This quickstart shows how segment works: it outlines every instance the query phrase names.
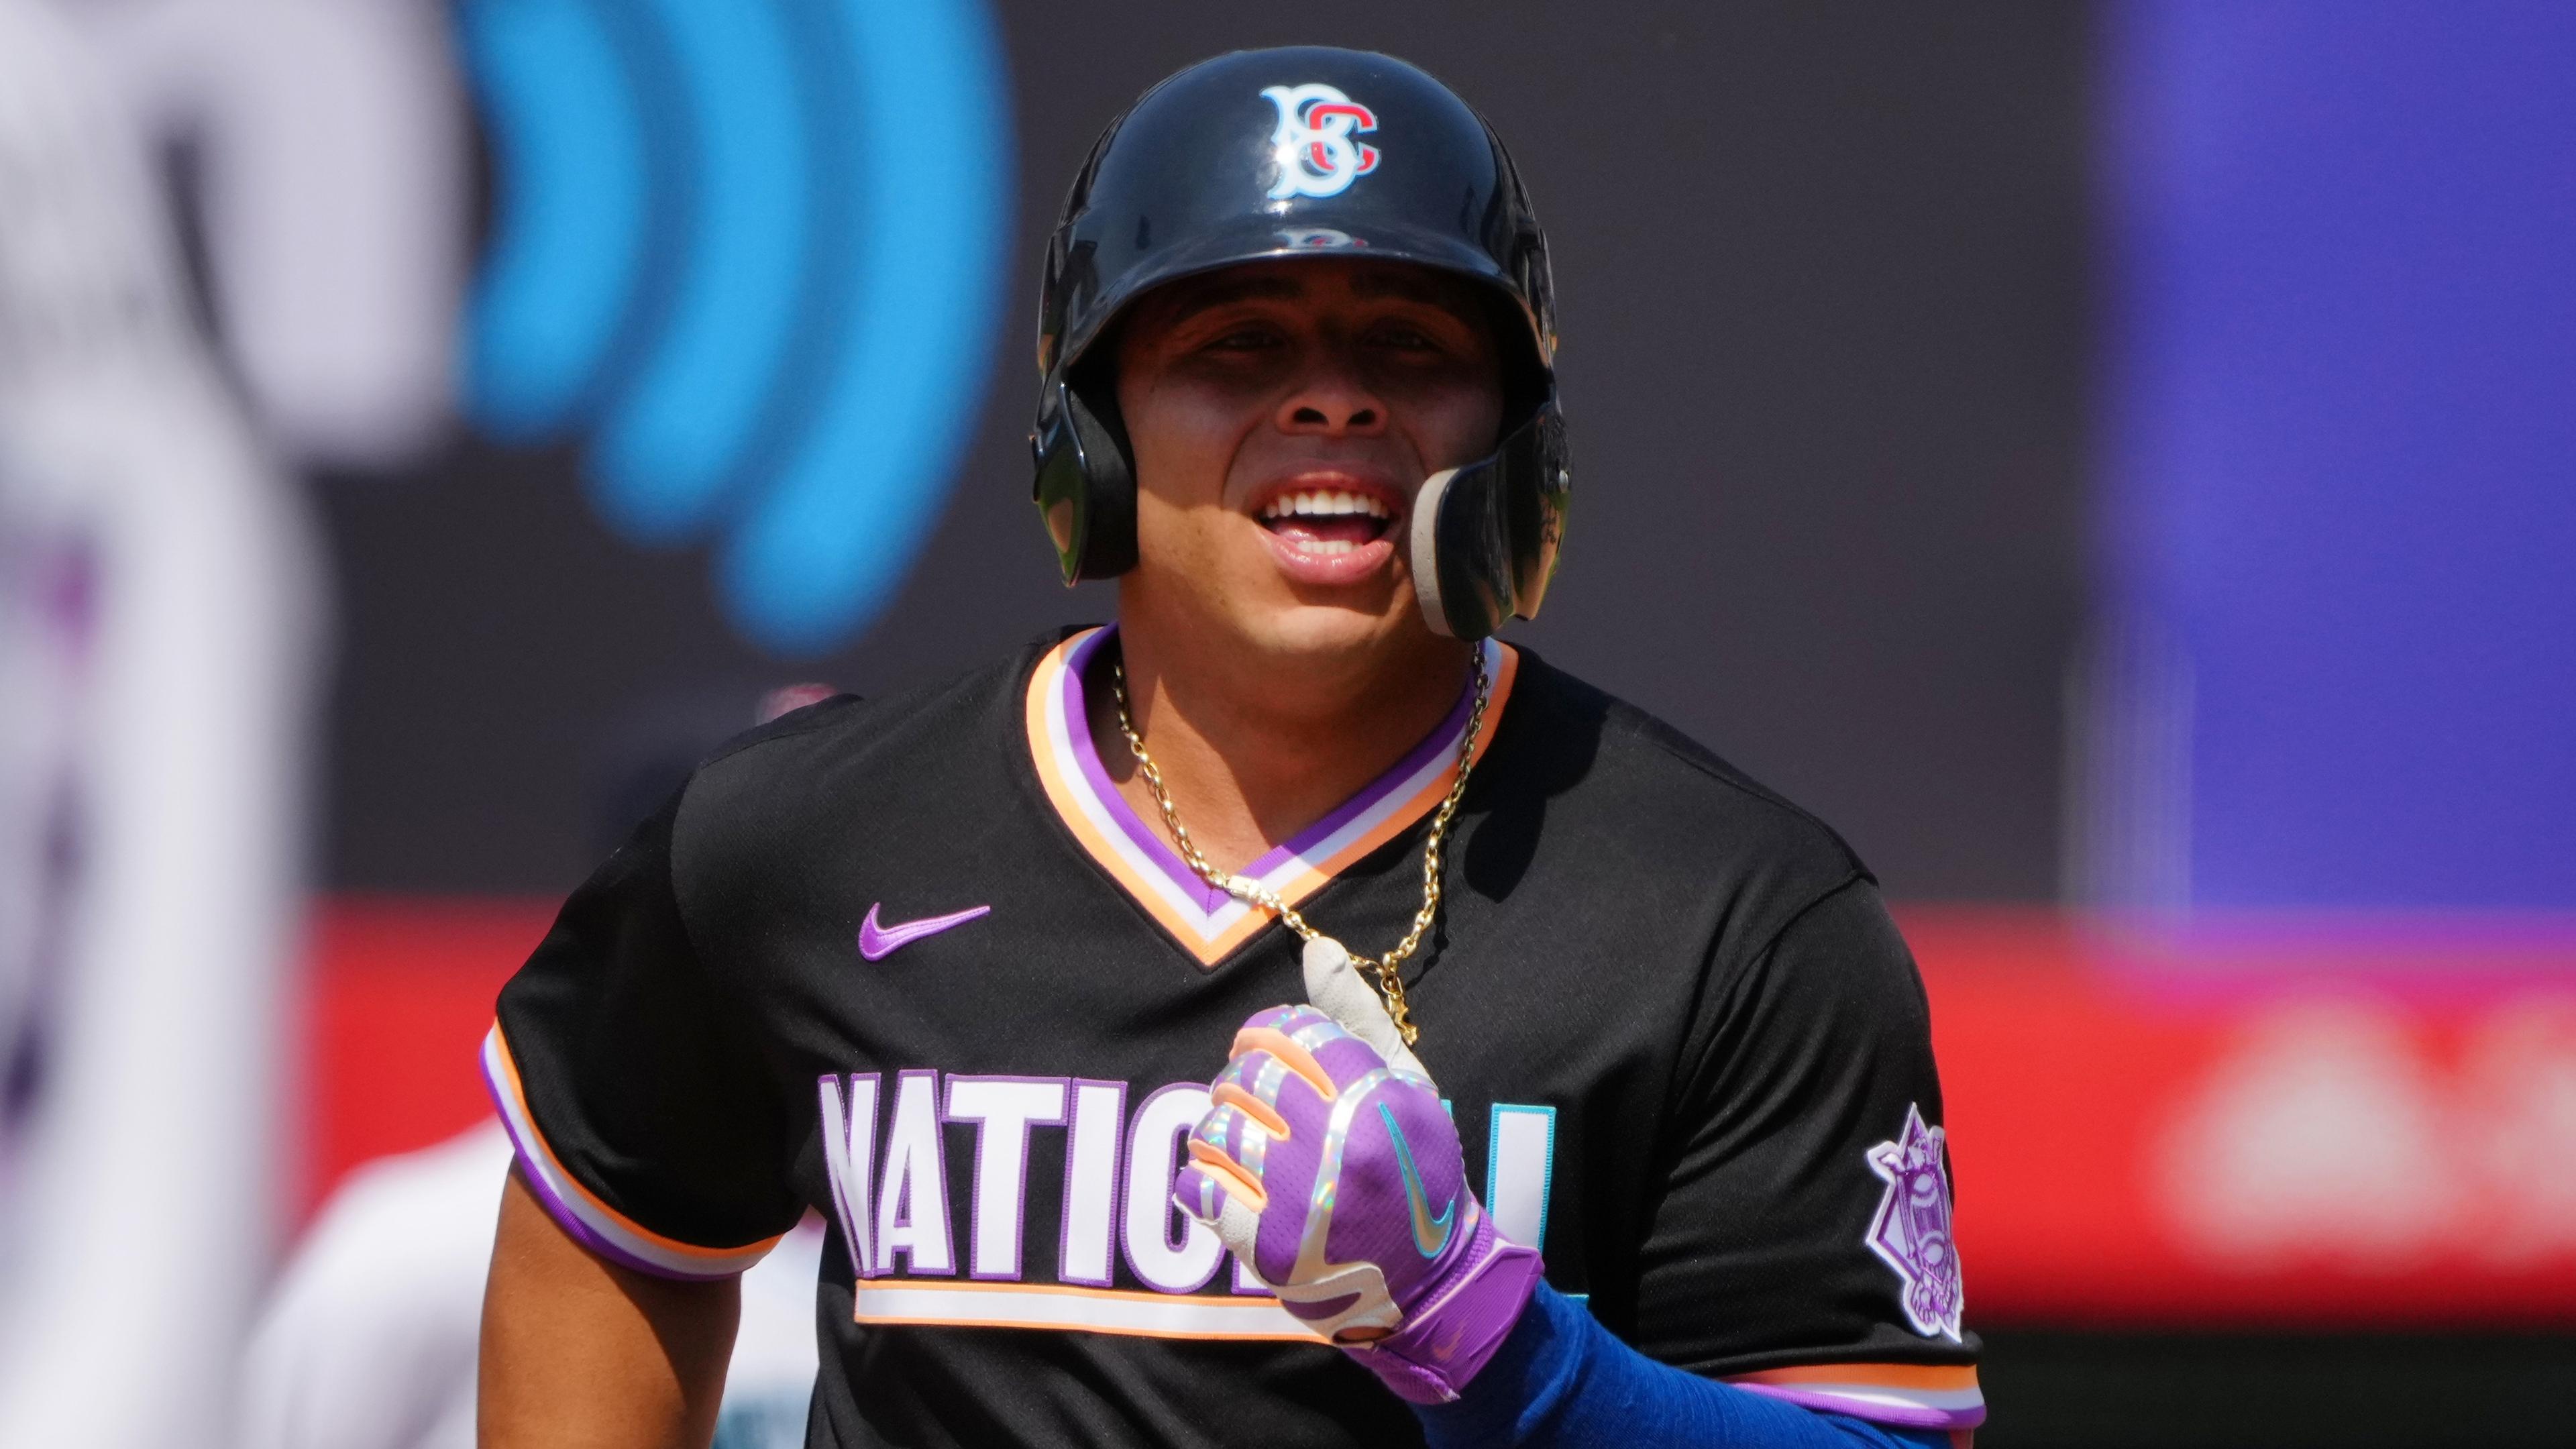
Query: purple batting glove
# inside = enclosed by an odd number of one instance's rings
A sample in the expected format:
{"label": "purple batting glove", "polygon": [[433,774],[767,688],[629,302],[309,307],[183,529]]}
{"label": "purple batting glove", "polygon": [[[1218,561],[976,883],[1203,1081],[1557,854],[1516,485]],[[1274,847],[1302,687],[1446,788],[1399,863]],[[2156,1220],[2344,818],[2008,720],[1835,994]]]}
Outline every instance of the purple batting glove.
{"label": "purple batting glove", "polygon": [[1435,1086],[1423,1076],[1390,1068],[1378,1052],[1313,1006],[1271,1008],[1250,1018],[1234,1040],[1229,1065],[1211,1087],[1212,1107],[1193,1132],[1174,1196],[1179,1207],[1213,1226],[1237,1257],[1297,1316],[1373,1370],[1399,1396],[1415,1404],[1452,1401],[1498,1348],[1526,1306],[1542,1268],[1538,1252],[1501,1238],[1467,1186],[1460,1142]]}

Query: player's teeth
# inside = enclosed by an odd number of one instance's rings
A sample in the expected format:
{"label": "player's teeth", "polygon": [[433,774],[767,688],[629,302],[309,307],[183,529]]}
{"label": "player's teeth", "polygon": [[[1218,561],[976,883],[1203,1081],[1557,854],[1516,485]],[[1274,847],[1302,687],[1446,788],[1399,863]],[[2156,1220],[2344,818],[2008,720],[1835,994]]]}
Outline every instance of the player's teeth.
{"label": "player's teeth", "polygon": [[1279,496],[1265,506],[1262,515],[1266,520],[1295,516],[1329,517],[1358,515],[1381,519],[1391,517],[1391,511],[1376,497],[1348,492],[1305,491]]}

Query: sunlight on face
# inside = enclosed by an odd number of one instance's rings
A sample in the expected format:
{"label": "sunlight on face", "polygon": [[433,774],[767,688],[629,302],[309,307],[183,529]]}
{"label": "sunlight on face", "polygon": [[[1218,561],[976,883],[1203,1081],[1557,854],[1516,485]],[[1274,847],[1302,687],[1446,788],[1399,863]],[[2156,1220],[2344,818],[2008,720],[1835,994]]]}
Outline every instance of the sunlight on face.
{"label": "sunlight on face", "polygon": [[1485,457],[1495,445],[1504,407],[1498,346],[1478,284],[1417,266],[1333,258],[1259,263],[1170,284],[1138,302],[1117,338],[1118,400],[1137,464],[1139,566],[1122,581],[1122,610],[1145,607],[1265,652],[1362,651],[1408,633],[1429,636],[1415,603],[1405,545],[1412,501],[1426,476]]}

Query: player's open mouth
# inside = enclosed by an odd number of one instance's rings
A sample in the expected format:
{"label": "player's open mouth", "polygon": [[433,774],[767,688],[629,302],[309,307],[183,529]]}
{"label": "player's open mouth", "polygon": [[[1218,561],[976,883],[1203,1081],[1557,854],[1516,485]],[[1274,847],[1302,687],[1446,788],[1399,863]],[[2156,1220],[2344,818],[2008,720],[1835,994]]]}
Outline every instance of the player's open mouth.
{"label": "player's open mouth", "polygon": [[1263,527],[1299,554],[1322,559],[1351,554],[1387,535],[1395,523],[1394,510],[1372,493],[1331,489],[1305,489],[1280,493],[1259,511],[1258,518]]}

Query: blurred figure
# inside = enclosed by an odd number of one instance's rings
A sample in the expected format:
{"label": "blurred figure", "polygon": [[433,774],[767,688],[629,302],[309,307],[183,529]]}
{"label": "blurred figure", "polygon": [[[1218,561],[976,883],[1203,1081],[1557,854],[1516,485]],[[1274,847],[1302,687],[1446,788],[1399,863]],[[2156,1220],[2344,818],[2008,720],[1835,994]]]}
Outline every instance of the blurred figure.
{"label": "blurred figure", "polygon": [[[371,1162],[335,1192],[295,1252],[249,1346],[243,1390],[241,1449],[469,1449],[475,1442],[476,1365],[484,1283],[493,1248],[501,1185],[513,1159],[509,1139],[495,1120],[426,1149]],[[822,1243],[821,1221],[811,1216],[742,1281],[742,1312],[718,1423],[714,1449],[798,1449],[818,1361],[812,1302]],[[595,854],[611,852],[683,783],[699,760],[736,731],[833,696],[830,685],[801,683],[768,690],[746,711],[741,690],[711,686],[659,695],[624,709],[596,748],[589,836]]]}
{"label": "blurred figure", "polygon": [[0,1054],[0,1445],[154,1446],[222,1442],[236,1348],[271,1246],[280,1111],[279,988],[296,943],[303,753],[319,611],[314,545],[291,491],[265,460],[190,324],[171,232],[134,131],[77,38],[39,0],[0,0]]}
{"label": "blurred figure", "polygon": [[[501,1185],[513,1155],[506,1133],[490,1122],[434,1147],[369,1164],[336,1193],[303,1243],[250,1347],[243,1403],[242,1449],[470,1449],[475,1442],[475,1368],[485,1273],[491,1257]],[[794,1449],[800,1445],[818,1356],[811,1307],[823,1236],[819,1220],[810,1217],[743,1281],[743,1310],[715,1440],[716,1449]]]}
{"label": "blurred figure", "polygon": [[184,157],[193,170],[207,291],[229,366],[269,444],[294,464],[379,470],[417,461],[445,435],[451,399],[457,311],[471,238],[471,141],[450,48],[451,13],[435,0],[58,0],[151,147]]}

